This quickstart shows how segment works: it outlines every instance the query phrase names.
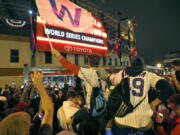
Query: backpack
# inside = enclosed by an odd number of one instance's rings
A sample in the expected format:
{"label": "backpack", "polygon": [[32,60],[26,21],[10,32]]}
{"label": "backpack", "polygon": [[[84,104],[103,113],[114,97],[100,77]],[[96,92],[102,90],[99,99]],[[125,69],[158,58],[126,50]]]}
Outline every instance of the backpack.
{"label": "backpack", "polygon": [[[107,104],[102,88],[100,73],[97,71],[96,71],[98,78],[99,86],[95,87],[92,87],[92,92],[90,100],[90,108],[89,112],[92,117],[97,117],[103,114],[106,110]],[[86,79],[89,84],[92,86],[87,79]],[[83,76],[86,78],[85,75]]]}
{"label": "backpack", "polygon": [[[105,128],[104,117],[103,117],[106,110],[107,104],[102,88],[100,75],[96,72],[98,76],[98,81],[100,85],[99,87],[92,87],[92,92],[90,100],[90,109],[84,108],[83,108],[77,112],[76,112],[72,118],[72,124],[73,130],[77,133],[81,135],[85,127],[89,121],[93,119],[97,121],[98,121],[100,130],[103,128],[104,130]],[[92,86],[86,78],[84,74],[82,72],[82,74],[88,83]],[[84,95],[85,98],[85,93]],[[83,91],[85,92],[85,90]]]}
{"label": "backpack", "polygon": [[104,96],[104,93],[103,93],[101,81],[100,74],[97,70],[96,72],[98,76],[99,87],[93,87],[92,93],[90,101],[90,114],[94,117],[100,116],[101,115],[106,111],[106,100]]}
{"label": "backpack", "polygon": [[130,102],[130,95],[129,78],[127,77],[125,78],[123,78],[119,84],[114,88],[109,97],[107,104],[107,115],[108,119],[112,119],[114,117],[123,117],[132,112],[133,112],[133,110],[139,106],[146,97],[146,96],[135,106],[133,106]]}

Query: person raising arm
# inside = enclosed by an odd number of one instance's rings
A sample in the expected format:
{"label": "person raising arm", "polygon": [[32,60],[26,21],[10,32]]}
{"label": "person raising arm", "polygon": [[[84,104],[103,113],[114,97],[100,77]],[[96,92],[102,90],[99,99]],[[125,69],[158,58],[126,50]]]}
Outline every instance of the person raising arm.
{"label": "person raising arm", "polygon": [[39,93],[41,101],[40,100],[42,110],[44,111],[44,115],[42,120],[41,123],[41,127],[39,131],[38,135],[52,135],[52,126],[53,118],[54,108],[53,108],[54,106],[50,98],[45,90],[45,89],[42,82],[43,80],[43,74],[39,72],[37,72],[37,69],[34,69],[34,73],[32,74],[31,75],[32,82],[33,84],[37,89],[37,90]]}
{"label": "person raising arm", "polygon": [[65,58],[60,54],[62,53],[59,53],[56,49],[52,48],[51,49],[52,54],[56,56],[61,64],[66,68],[71,71],[74,75],[77,75],[79,73],[80,67],[79,67],[76,65],[70,62]]}

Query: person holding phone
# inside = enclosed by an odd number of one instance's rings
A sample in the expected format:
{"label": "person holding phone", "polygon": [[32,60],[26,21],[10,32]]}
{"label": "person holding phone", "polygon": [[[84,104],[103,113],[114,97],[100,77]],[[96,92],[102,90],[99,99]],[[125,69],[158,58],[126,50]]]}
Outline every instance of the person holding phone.
{"label": "person holding phone", "polygon": [[[173,89],[169,83],[162,77],[155,74],[144,69],[144,59],[140,56],[133,56],[130,61],[130,65],[125,68],[126,69],[121,70],[117,73],[110,76],[110,79],[112,83],[115,87],[121,84],[122,80],[126,79],[127,80],[124,85],[125,90],[127,90],[127,92],[126,101],[127,101],[132,104],[133,108],[134,108],[133,111],[123,116],[120,116],[116,115],[112,118],[113,120],[112,133],[116,135],[121,135],[138,134],[145,135],[152,130],[152,117],[155,109],[161,102],[165,102],[173,93]],[[156,90],[160,90],[160,92],[156,99],[151,102],[151,104],[149,104],[149,99],[148,97],[150,88],[154,88]],[[120,90],[123,88],[119,88]],[[117,113],[118,111],[114,112]]]}
{"label": "person holding phone", "polygon": [[40,127],[38,135],[52,135],[52,130],[53,116],[54,110],[53,105],[54,107],[53,103],[47,93],[44,87],[43,82],[43,74],[39,72],[37,72],[37,69],[34,69],[34,73],[32,75],[31,73],[32,85],[33,83],[34,87],[36,87],[38,92],[40,96],[41,102],[41,109],[43,110],[44,114],[45,115],[39,114],[38,116],[42,119],[41,123],[41,127]]}
{"label": "person holding phone", "polygon": [[159,112],[157,112],[156,119],[157,125],[156,129],[157,133],[161,134],[162,135],[180,135],[180,94],[175,94],[171,96],[168,100],[168,106],[172,111],[172,113],[173,111],[175,115],[174,118],[170,124],[166,126],[167,128],[167,130],[165,130],[165,126],[164,128],[163,123],[166,118],[163,113]]}

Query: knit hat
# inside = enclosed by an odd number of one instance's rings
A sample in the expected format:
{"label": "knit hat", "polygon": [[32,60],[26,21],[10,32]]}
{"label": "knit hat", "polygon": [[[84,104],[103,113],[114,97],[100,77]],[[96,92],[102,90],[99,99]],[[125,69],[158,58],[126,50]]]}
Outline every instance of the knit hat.
{"label": "knit hat", "polygon": [[91,66],[94,67],[98,67],[101,59],[101,57],[96,55],[92,55],[90,56],[89,57],[89,61]]}
{"label": "knit hat", "polygon": [[5,117],[0,123],[0,135],[27,135],[29,134],[30,125],[31,121],[31,118],[29,114],[25,112],[15,112],[17,113],[12,113]]}
{"label": "knit hat", "polygon": [[144,59],[140,56],[134,56],[132,57],[130,63],[131,61],[131,66],[136,67],[142,67],[144,64]]}
{"label": "knit hat", "polygon": [[26,111],[24,110],[28,109],[29,106],[28,103],[24,102],[19,102],[19,103],[15,105],[14,110],[17,111]]}

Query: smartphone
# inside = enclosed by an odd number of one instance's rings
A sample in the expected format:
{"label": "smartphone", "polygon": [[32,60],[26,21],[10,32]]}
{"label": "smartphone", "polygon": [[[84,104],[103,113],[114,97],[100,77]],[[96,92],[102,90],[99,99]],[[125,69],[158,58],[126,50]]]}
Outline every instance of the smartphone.
{"label": "smartphone", "polygon": [[24,85],[20,85],[22,86],[19,88],[24,89]]}
{"label": "smartphone", "polygon": [[158,113],[158,115],[162,118],[165,116],[161,113]]}
{"label": "smartphone", "polygon": [[39,114],[38,115],[38,116],[41,121],[43,118],[43,114],[41,113]]}
{"label": "smartphone", "polygon": [[58,91],[59,89],[60,88],[55,88],[55,91]]}

